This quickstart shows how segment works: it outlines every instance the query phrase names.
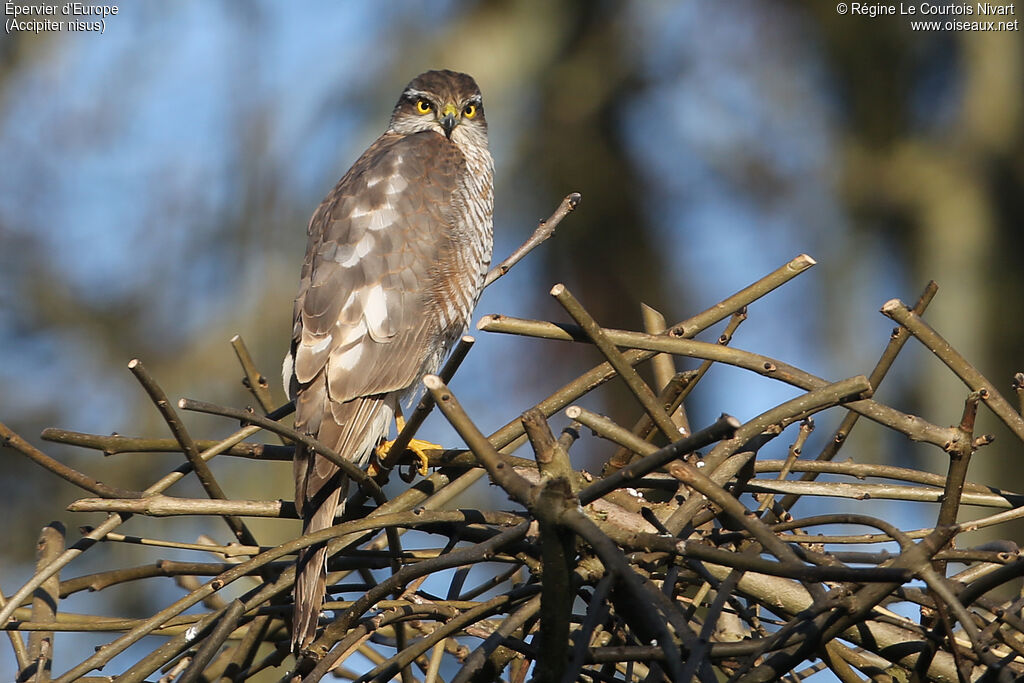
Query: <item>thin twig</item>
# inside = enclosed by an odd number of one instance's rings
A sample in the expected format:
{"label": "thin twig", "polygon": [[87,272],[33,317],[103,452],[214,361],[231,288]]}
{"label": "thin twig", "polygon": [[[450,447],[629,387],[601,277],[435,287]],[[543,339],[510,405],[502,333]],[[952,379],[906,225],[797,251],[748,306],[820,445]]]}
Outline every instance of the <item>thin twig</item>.
{"label": "thin twig", "polygon": [[[227,557],[252,556],[268,548],[265,546],[245,546],[235,543],[225,545],[198,543],[189,543],[126,535],[110,531],[102,540],[105,542],[124,543],[185,550],[192,550],[223,555]],[[91,527],[81,527],[84,532],[91,531]]]}
{"label": "thin twig", "polygon": [[[945,488],[918,486],[905,486],[889,484],[867,484],[832,482],[814,482],[767,480],[750,480],[745,489],[750,492],[758,493],[791,494],[802,496],[823,496],[859,500],[879,499],[937,503],[942,501],[945,494]],[[1016,508],[1024,504],[1024,497],[1018,496],[1007,497],[999,494],[964,493],[960,499],[961,504],[1005,509]]]}
{"label": "thin twig", "polygon": [[563,219],[576,208],[581,200],[581,195],[577,193],[571,193],[565,197],[552,215],[546,221],[541,221],[532,235],[506,259],[491,269],[486,275],[483,286],[485,288],[504,275],[516,264],[530,252],[554,234],[556,228]]}
{"label": "thin twig", "polygon": [[[651,367],[655,382],[655,389],[660,392],[664,390],[668,384],[677,373],[674,360],[669,354],[658,354],[651,359]],[[649,305],[642,303],[640,305],[644,331],[649,334],[656,335],[665,332],[667,323],[664,315]],[[688,425],[683,424],[679,426],[689,432]]]}
{"label": "thin twig", "polygon": [[[674,422],[681,413],[684,393],[695,379],[696,374],[692,371],[678,373],[669,379],[662,389],[658,397],[659,403],[663,406],[666,413],[672,416]],[[634,454],[644,452],[621,445],[609,459],[602,468],[602,475],[608,475],[626,465],[632,458]],[[629,432],[634,436],[646,443],[652,441],[658,432],[648,413],[644,412]],[[684,436],[691,433],[691,428],[688,421],[682,431]],[[633,444],[638,442],[630,440]]]}
{"label": "thin twig", "polygon": [[268,380],[257,368],[241,336],[236,334],[230,341],[245,375],[243,383],[257,401],[264,413],[272,412],[274,406]]}
{"label": "thin twig", "polygon": [[[125,453],[168,452],[181,452],[181,444],[174,438],[151,438],[123,436],[118,434],[108,435],[90,434],[55,428],[45,428],[40,435],[43,440],[72,445],[102,451],[106,456]],[[222,452],[223,454],[258,460],[292,461],[294,452],[293,447],[258,443],[237,443]],[[195,439],[193,443],[205,451],[220,444],[220,441]]]}
{"label": "thin twig", "polygon": [[6,447],[11,448],[28,457],[34,462],[67,481],[85,490],[102,497],[121,498],[141,497],[142,493],[110,486],[103,483],[55,460],[30,444],[5,425],[0,422],[0,447]]}
{"label": "thin twig", "polygon": [[534,492],[533,485],[506,465],[493,445],[476,427],[470,420],[442,379],[435,375],[427,375],[422,380],[445,416],[484,466],[493,481],[498,484],[514,499],[524,505],[528,505]]}
{"label": "thin twig", "polygon": [[183,498],[159,495],[136,499],[120,499],[88,498],[78,499],[67,506],[67,510],[73,512],[112,512],[140,514],[156,517],[196,515],[242,516],[299,519],[293,503],[280,500],[275,501],[203,499]]}
{"label": "thin twig", "polygon": [[634,462],[611,475],[594,483],[580,492],[580,502],[585,505],[604,496],[609,492],[620,487],[694,451],[721,440],[730,438],[741,425],[733,416],[722,415],[715,423],[654,452],[640,460]]}
{"label": "thin twig", "polygon": [[881,312],[905,327],[957,375],[972,392],[983,392],[982,400],[1020,440],[1024,441],[1024,416],[1017,412],[989,381],[936,331],[921,318],[896,298],[884,303]]}

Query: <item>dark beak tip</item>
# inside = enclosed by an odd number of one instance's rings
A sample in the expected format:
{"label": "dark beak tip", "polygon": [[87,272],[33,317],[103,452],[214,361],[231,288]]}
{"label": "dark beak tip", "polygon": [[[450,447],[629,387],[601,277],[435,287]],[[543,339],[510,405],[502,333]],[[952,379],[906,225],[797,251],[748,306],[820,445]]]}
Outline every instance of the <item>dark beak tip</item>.
{"label": "dark beak tip", "polygon": [[449,114],[441,118],[440,123],[445,132],[446,137],[450,138],[453,130],[457,124],[454,114]]}

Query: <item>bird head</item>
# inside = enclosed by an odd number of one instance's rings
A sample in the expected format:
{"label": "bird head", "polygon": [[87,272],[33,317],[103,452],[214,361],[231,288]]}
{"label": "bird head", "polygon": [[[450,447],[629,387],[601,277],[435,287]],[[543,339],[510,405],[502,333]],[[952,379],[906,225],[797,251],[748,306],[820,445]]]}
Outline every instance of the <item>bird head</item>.
{"label": "bird head", "polygon": [[456,142],[486,143],[487,127],[483,109],[481,93],[474,79],[466,74],[445,70],[425,72],[413,79],[405,88],[392,114],[389,131],[404,134],[411,134],[429,130],[433,130]]}

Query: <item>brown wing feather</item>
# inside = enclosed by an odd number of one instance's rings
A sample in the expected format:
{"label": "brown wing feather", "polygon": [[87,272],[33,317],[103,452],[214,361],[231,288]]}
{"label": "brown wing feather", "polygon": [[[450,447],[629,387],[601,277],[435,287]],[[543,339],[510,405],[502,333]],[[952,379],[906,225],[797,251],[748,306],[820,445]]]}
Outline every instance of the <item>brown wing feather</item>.
{"label": "brown wing feather", "polygon": [[[295,429],[311,434],[343,456],[362,465],[379,439],[386,434],[397,400],[414,387],[420,376],[436,367],[448,343],[467,321],[456,321],[437,300],[444,288],[438,280],[450,276],[449,255],[458,250],[453,195],[466,162],[458,148],[433,131],[404,137],[386,133],[366,151],[315,212],[309,226],[309,238],[295,310],[292,349],[296,408]],[[304,520],[304,534],[330,527],[344,500],[348,482],[330,461],[298,448],[295,459],[296,504]],[[314,546],[301,553],[297,567],[292,648],[299,649],[312,640],[324,594],[326,547]]]}
{"label": "brown wing feather", "polygon": [[326,367],[331,398],[337,401],[407,388],[417,380],[431,350],[428,341],[437,338],[441,325],[430,295],[440,277],[439,266],[454,234],[452,197],[465,162],[458,148],[432,132],[408,136],[385,135],[376,141],[344,177],[313,216],[300,295],[296,301],[295,374],[300,383],[309,382]]}

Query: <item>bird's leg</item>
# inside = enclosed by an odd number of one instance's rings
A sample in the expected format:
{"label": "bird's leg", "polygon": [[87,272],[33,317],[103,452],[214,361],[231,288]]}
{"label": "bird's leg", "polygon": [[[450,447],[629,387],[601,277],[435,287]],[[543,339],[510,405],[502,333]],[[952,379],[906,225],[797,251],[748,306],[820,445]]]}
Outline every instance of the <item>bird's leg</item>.
{"label": "bird's leg", "polygon": [[[442,446],[427,441],[413,438],[405,448],[414,454],[419,461],[418,472],[421,476],[426,476],[429,472],[428,467],[429,459],[425,451],[432,450],[443,450]],[[383,461],[394,445],[394,439],[382,443],[376,448],[376,456]],[[405,426],[405,421],[400,406],[396,406],[395,418],[397,431],[396,437],[402,432]]]}

